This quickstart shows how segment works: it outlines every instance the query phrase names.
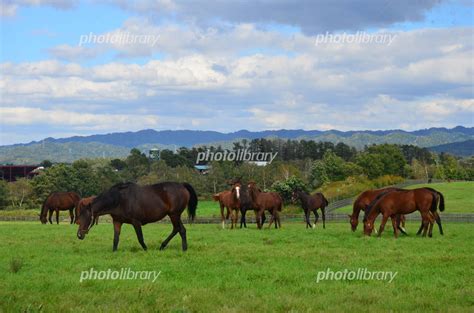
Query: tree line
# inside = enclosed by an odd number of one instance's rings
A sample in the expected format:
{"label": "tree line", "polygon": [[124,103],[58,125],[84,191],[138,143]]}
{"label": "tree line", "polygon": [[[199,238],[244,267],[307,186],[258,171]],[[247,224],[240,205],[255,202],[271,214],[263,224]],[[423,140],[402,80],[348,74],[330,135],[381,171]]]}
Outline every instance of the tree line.
{"label": "tree line", "polygon": [[50,193],[56,191],[75,191],[82,197],[98,194],[118,182],[131,181],[141,184],[151,184],[163,181],[187,181],[193,185],[200,197],[208,198],[214,193],[228,188],[229,179],[238,177],[246,181],[253,180],[263,189],[281,191],[287,198],[289,186],[299,186],[309,191],[315,190],[332,182],[348,180],[375,180],[384,176],[418,179],[429,179],[474,180],[474,158],[460,159],[448,154],[437,154],[416,146],[385,144],[368,146],[359,151],[343,143],[317,142],[304,140],[257,139],[249,141],[234,142],[232,150],[247,149],[256,152],[278,152],[277,158],[270,164],[262,166],[244,162],[212,162],[208,171],[204,173],[197,171],[194,167],[198,153],[208,149],[215,152],[224,150],[221,146],[195,147],[190,149],[183,147],[175,151],[161,150],[159,160],[150,159],[146,154],[137,149],[132,149],[125,159],[95,159],[79,160],[69,164],[53,164],[48,161],[43,161],[44,171],[30,179],[20,179],[10,184],[0,180],[0,208],[22,209],[27,208],[38,208]]}

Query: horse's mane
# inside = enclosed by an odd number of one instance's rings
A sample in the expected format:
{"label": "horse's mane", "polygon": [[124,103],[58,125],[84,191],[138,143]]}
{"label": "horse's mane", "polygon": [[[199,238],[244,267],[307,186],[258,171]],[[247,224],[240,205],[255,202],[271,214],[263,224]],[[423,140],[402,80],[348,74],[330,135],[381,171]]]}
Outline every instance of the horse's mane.
{"label": "horse's mane", "polygon": [[133,185],[135,185],[135,183],[131,182],[121,182],[119,183],[118,183],[112,186],[110,189],[114,189],[114,188],[118,189],[122,189],[127,188]]}

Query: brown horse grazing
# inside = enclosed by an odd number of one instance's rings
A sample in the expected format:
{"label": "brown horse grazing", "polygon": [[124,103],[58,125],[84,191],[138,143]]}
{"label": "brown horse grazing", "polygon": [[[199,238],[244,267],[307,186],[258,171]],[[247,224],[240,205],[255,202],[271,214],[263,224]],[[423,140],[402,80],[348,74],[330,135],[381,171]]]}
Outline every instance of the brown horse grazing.
{"label": "brown horse grazing", "polygon": [[139,242],[144,250],[147,250],[142,231],[142,226],[162,219],[168,215],[173,226],[172,233],[161,243],[160,250],[164,249],[172,238],[179,232],[182,240],[182,247],[183,251],[187,250],[186,230],[181,219],[181,215],[187,205],[190,221],[194,220],[198,201],[197,196],[192,186],[187,183],[165,182],[157,184],[142,186],[132,183],[121,183],[114,186],[101,194],[93,201],[91,206],[81,211],[79,218],[79,228],[76,236],[82,241],[93,225],[93,218],[101,215],[110,214],[113,220],[114,232],[113,251],[117,250],[122,223],[133,224]]}
{"label": "brown horse grazing", "polygon": [[[389,188],[376,189],[364,191],[364,192],[360,194],[354,202],[352,215],[348,215],[350,219],[351,228],[353,232],[356,231],[359,221],[359,215],[361,211],[365,211],[366,209],[376,197],[385,192],[390,191],[397,190],[401,189],[393,187],[387,187]],[[405,218],[403,215],[396,218],[401,220],[398,223],[399,228],[402,233],[406,234],[404,227],[405,227]],[[400,223],[402,224],[400,228]]]}
{"label": "brown horse grazing", "polygon": [[274,220],[275,222],[275,228],[281,227],[281,223],[279,213],[282,209],[282,201],[281,197],[278,193],[274,192],[263,192],[256,186],[255,182],[249,182],[248,187],[249,193],[252,200],[252,207],[256,209],[257,215],[256,213],[257,226],[260,230],[263,224],[262,217],[265,210],[269,211],[271,214],[271,216],[268,228],[270,228]]}
{"label": "brown horse grazing", "polygon": [[[299,190],[294,190],[292,197],[294,202],[299,199],[305,214],[306,228],[311,227],[309,228],[314,228],[319,219],[319,215],[316,211],[321,208],[323,224],[323,229],[325,229],[325,209],[329,203],[322,193],[317,193],[310,195],[303,191]],[[311,225],[310,220],[310,215],[312,211],[315,216],[315,220],[314,225]]]}
{"label": "brown horse grazing", "polygon": [[[437,210],[438,198],[438,193],[426,188],[417,188],[419,189],[407,190],[395,190],[382,193],[376,201],[367,208],[364,220],[364,234],[370,235],[374,227],[374,222],[377,216],[382,212],[383,216],[378,235],[381,236],[388,218],[392,216],[392,223],[394,230],[394,234],[397,239],[398,235],[398,228],[394,217],[398,214],[408,214],[417,210],[421,213],[424,231],[423,232],[423,236],[425,236],[429,225],[429,235],[431,238],[434,221],[433,213]],[[444,200],[442,206],[440,203],[440,211],[444,211]]]}
{"label": "brown horse grazing", "polygon": [[[97,196],[89,196],[91,197],[82,198],[78,203],[76,207],[75,213],[76,219],[76,224],[79,224],[79,220],[76,218],[80,215],[80,211],[86,208],[86,207],[90,207],[93,201],[96,197]],[[98,225],[98,216],[95,220],[95,225]]]}
{"label": "brown horse grazing", "polygon": [[[56,213],[56,221],[59,225],[59,211],[64,211],[69,210],[70,218],[71,219],[70,224],[73,224],[75,219],[73,211],[77,205],[80,199],[79,195],[74,192],[56,192],[49,195],[42,205],[42,209],[40,215],[40,220],[42,224],[46,224],[48,220],[52,225],[52,215],[54,210]],[[47,215],[48,211],[50,213],[47,220]]]}

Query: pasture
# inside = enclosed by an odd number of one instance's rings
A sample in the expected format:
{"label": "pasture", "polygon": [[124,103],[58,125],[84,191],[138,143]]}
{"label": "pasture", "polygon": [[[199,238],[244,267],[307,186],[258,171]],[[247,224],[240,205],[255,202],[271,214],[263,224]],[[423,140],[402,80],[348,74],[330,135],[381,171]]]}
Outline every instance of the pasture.
{"label": "pasture", "polygon": [[[147,253],[141,250],[132,227],[126,224],[123,228],[118,252],[112,253],[112,224],[104,223],[95,226],[83,242],[76,238],[77,227],[63,223],[59,225],[43,225],[31,222],[2,222],[0,226],[0,311],[98,311],[229,312],[279,312],[407,310],[458,311],[472,312],[474,308],[474,289],[472,283],[474,255],[474,231],[471,224],[445,224],[446,236],[440,236],[436,228],[432,239],[413,236],[419,223],[408,223],[407,228],[411,235],[394,240],[391,229],[387,229],[382,238],[363,237],[361,232],[351,233],[348,223],[328,223],[327,228],[305,229],[304,223],[283,223],[281,230],[270,229],[257,230],[254,223],[248,229],[222,230],[219,225],[187,225],[189,250],[182,253],[180,237],[176,237],[163,252],[158,250],[160,243],[170,233],[171,225],[160,223],[143,227],[145,239],[149,247]],[[385,281],[316,281],[317,273],[328,269],[335,270],[366,268],[372,271],[397,271],[398,275],[391,284]],[[136,280],[91,280],[79,282],[81,272],[91,269],[100,270],[130,268],[136,271],[162,271],[156,282]]]}

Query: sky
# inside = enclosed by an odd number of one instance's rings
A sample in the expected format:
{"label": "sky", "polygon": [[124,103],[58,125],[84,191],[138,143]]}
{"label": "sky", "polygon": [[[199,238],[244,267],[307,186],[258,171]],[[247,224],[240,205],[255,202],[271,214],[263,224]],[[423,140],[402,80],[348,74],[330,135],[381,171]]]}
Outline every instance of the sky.
{"label": "sky", "polygon": [[411,130],[434,127],[474,126],[474,31],[473,2],[465,0],[304,0],[215,1],[149,0],[126,1],[122,0],[2,0],[0,6],[0,145],[24,143],[49,137],[64,137],[145,129],[170,130],[190,129],[229,132],[246,129],[254,131],[272,129],[362,130],[397,129]]}

